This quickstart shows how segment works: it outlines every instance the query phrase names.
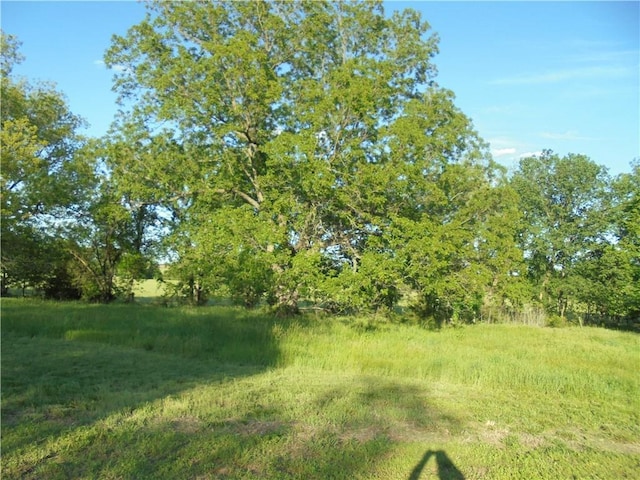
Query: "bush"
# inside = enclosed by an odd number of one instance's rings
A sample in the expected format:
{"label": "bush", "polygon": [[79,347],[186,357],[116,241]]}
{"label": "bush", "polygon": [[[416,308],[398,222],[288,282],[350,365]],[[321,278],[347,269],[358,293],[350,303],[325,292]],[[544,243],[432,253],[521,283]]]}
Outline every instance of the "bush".
{"label": "bush", "polygon": [[547,319],[546,325],[549,327],[556,328],[560,328],[565,327],[569,324],[565,318],[558,315],[550,315]]}
{"label": "bush", "polygon": [[54,272],[54,274],[51,278],[47,279],[43,286],[44,297],[47,299],[60,300],[79,300],[82,296],[82,290],[76,286],[73,279],[65,265],[60,265]]}

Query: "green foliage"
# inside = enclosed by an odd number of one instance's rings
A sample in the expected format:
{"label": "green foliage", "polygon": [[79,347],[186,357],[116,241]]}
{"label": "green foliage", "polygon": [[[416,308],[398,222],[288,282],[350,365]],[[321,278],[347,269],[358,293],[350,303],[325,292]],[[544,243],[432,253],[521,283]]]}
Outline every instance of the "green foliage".
{"label": "green foliage", "polygon": [[547,326],[557,328],[567,326],[567,319],[556,314],[553,315],[549,316],[547,319]]}
{"label": "green foliage", "polygon": [[44,295],[45,298],[60,300],[79,299],[81,294],[69,271],[71,256],[65,247],[65,243],[59,239],[50,237],[40,230],[30,225],[20,225],[4,232],[1,238],[2,262],[2,296],[7,295],[9,285],[23,289],[29,287]]}
{"label": "green foliage", "polygon": [[564,317],[570,302],[576,298],[580,282],[576,275],[576,266],[595,249],[600,249],[602,242],[606,241],[607,223],[606,211],[608,206],[607,191],[609,179],[604,169],[583,155],[571,155],[561,158],[549,151],[545,151],[541,156],[522,159],[519,168],[511,180],[513,187],[520,193],[520,207],[525,215],[520,235],[521,245],[527,259],[529,278],[538,285],[539,298],[550,311]]}
{"label": "green foliage", "polygon": [[482,313],[482,307],[488,302],[501,306],[506,302],[513,304],[520,302],[518,286],[523,282],[517,275],[521,267],[521,254],[515,242],[514,227],[519,221],[519,213],[515,204],[516,194],[501,180],[490,180],[500,172],[491,164],[485,167],[475,161],[448,166],[433,176],[428,186],[433,203],[424,205],[412,217],[395,218],[389,230],[390,244],[400,260],[399,265],[405,278],[418,294],[413,309],[421,316],[434,317],[437,323],[480,320]]}
{"label": "green foliage", "polygon": [[134,279],[144,274],[150,265],[149,248],[146,237],[155,220],[155,212],[149,208],[147,199],[140,199],[142,192],[131,189],[124,174],[116,168],[122,151],[115,142],[84,141],[75,131],[82,125],[82,120],[69,112],[64,97],[47,85],[31,85],[25,81],[11,77],[12,64],[20,60],[17,40],[2,33],[1,127],[0,136],[2,151],[1,209],[2,213],[2,260],[3,294],[9,281],[44,290],[46,295],[61,298],[76,295],[79,288],[83,297],[92,300],[111,301],[120,290],[113,281],[117,272],[124,281],[121,291],[129,298]]}
{"label": "green foliage", "polygon": [[632,252],[615,245],[603,245],[602,247],[589,253],[580,263],[577,267],[578,283],[575,293],[579,300],[593,310],[591,313],[607,316],[624,316],[633,311],[637,311],[638,299],[637,272],[634,276],[634,258]]}
{"label": "green foliage", "polygon": [[[615,314],[628,316],[636,318],[640,317],[640,160],[636,159],[631,165],[631,173],[622,174],[615,179],[612,190],[614,210],[612,226],[617,244],[612,248],[616,253],[611,252],[620,281],[607,283],[608,291],[614,300],[614,305],[608,310]],[[603,270],[610,266],[606,265]]]}
{"label": "green foliage", "polygon": [[85,188],[74,206],[72,214],[55,226],[59,235],[66,240],[67,248],[74,260],[73,272],[77,285],[82,289],[84,298],[93,301],[110,302],[119,295],[131,300],[134,280],[148,277],[153,265],[152,254],[155,252],[149,238],[151,231],[155,226],[157,215],[147,202],[129,190],[125,178],[112,172],[117,165],[118,144],[107,140],[89,142],[75,154],[74,161],[84,166],[85,172],[83,178]]}
{"label": "green foliage", "polygon": [[117,67],[114,83],[122,108],[107,137],[86,142],[75,133],[82,121],[70,112],[62,95],[49,87],[13,78],[12,67],[21,60],[16,39],[2,34],[1,130],[2,294],[7,294],[9,284],[34,288],[56,298],[82,296],[90,301],[133,300],[136,280],[150,277],[157,261],[169,262],[173,282],[167,282],[167,303],[202,305],[217,295],[249,308],[267,303],[279,316],[300,313],[300,305],[341,314],[373,313],[391,318],[402,308],[420,324],[435,327],[481,322],[517,321],[542,325],[548,312],[550,323],[635,321],[640,311],[639,168],[613,179],[587,156],[570,154],[562,158],[550,151],[522,160],[511,178],[493,160],[469,118],[455,106],[455,95],[435,83],[438,38],[412,9],[385,16],[382,2],[156,2],[148,2],[149,15],[122,36],[114,36],[104,61]]}
{"label": "green foliage", "polygon": [[2,74],[0,85],[0,145],[2,149],[1,208],[3,219],[3,229],[8,229],[19,223],[23,223],[35,215],[71,203],[82,185],[77,183],[77,166],[71,161],[73,153],[81,141],[76,132],[82,124],[82,119],[70,113],[63,95],[47,85],[33,85],[12,76],[12,66],[23,58],[18,54],[19,43],[15,38],[2,33]]}
{"label": "green foliage", "polygon": [[389,263],[379,255],[366,251],[361,258],[361,262],[357,271],[352,268],[344,267],[339,275],[327,281],[331,299],[334,303],[329,303],[329,310],[342,313],[355,312],[390,312],[400,299],[400,292],[401,278],[397,271],[391,269]]}
{"label": "green foliage", "polygon": [[[135,98],[135,106],[122,125],[137,125],[143,117],[171,123],[175,142],[192,170],[173,185],[173,192],[184,199],[174,234],[183,243],[176,249],[184,269],[209,270],[204,275],[212,285],[222,281],[236,298],[251,306],[263,295],[280,310],[295,311],[301,295],[324,299],[342,309],[389,309],[397,303],[401,274],[383,245],[374,245],[392,223],[391,214],[414,215],[432,178],[424,173],[464,157],[472,165],[481,160],[481,145],[467,118],[454,108],[451,93],[431,85],[435,67],[429,61],[437,50],[437,37],[427,37],[429,26],[410,10],[386,19],[380,3],[280,2],[152,5],[154,16],[133,27],[125,37],[116,37],[106,57],[107,64],[127,65],[114,84],[123,98]],[[403,151],[409,126],[419,146]],[[479,175],[494,175],[494,166]],[[341,288],[345,295],[332,296]]]}
{"label": "green foliage", "polygon": [[75,297],[77,293],[69,281],[65,271],[68,257],[60,242],[42,224],[43,217],[57,218],[76,203],[84,188],[82,165],[75,162],[73,156],[83,141],[76,132],[83,122],[69,111],[63,95],[47,85],[33,85],[12,75],[13,66],[22,60],[17,39],[2,32],[0,54],[2,66],[0,82],[0,148],[2,152],[0,168],[0,212],[2,216],[0,237],[2,242],[2,294],[6,295],[9,284],[43,289],[46,295],[58,298]]}

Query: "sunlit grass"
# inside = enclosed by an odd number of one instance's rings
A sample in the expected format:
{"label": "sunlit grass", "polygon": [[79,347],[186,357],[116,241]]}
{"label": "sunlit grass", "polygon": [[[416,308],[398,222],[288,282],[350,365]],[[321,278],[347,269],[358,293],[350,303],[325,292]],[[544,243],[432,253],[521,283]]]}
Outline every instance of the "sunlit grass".
{"label": "sunlit grass", "polygon": [[284,320],[233,308],[164,308],[147,306],[64,304],[5,299],[2,305],[2,478],[306,478],[416,479],[421,478],[634,478],[640,465],[639,366],[640,343],[636,334],[594,329],[553,329],[506,325],[482,325],[432,332],[413,325],[312,316]]}

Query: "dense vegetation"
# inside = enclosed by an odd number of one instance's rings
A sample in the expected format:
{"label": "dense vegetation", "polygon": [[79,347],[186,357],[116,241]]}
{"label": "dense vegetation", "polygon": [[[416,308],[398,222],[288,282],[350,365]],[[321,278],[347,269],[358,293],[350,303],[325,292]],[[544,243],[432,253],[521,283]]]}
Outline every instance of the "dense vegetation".
{"label": "dense vegetation", "polygon": [[11,286],[32,286],[52,298],[81,298],[109,302],[119,296],[130,300],[135,279],[159,276],[158,262],[169,263],[177,297],[201,305],[209,295],[225,295],[250,308],[264,301],[283,314],[298,312],[301,301],[332,312],[391,311],[402,301],[420,318],[457,323],[523,317],[527,312],[544,311],[552,322],[637,318],[640,310],[640,164],[632,162],[631,171],[611,179],[605,169],[581,154],[561,157],[549,151],[523,160],[511,175],[495,163],[467,117],[455,106],[453,93],[435,83],[438,38],[416,12],[407,10],[386,17],[380,3],[306,2],[162,2],[150,4],[148,17],[122,37],[115,37],[104,59],[115,71],[114,89],[119,93],[122,112],[105,138],[87,140],[77,134],[82,121],[69,111],[60,92],[13,77],[12,68],[20,59],[16,38],[2,34],[2,294]]}
{"label": "dense vegetation", "polygon": [[236,307],[168,308],[138,305],[105,305],[4,299],[2,325],[2,478],[41,479],[95,478],[250,479],[493,479],[532,478],[637,479],[640,445],[638,353],[639,335],[597,328],[557,329],[512,325],[477,325],[431,331],[414,325],[310,314],[283,319]]}

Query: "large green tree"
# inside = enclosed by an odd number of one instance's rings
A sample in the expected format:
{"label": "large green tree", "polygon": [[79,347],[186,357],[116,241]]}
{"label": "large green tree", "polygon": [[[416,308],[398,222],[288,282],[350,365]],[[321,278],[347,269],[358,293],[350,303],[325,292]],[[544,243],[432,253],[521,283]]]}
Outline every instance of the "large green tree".
{"label": "large green tree", "polygon": [[83,120],[70,112],[63,95],[47,84],[32,84],[13,75],[13,67],[22,60],[17,39],[2,32],[0,50],[1,67],[0,90],[0,144],[1,152],[0,185],[0,197],[2,252],[2,291],[6,293],[7,281],[33,285],[42,283],[58,265],[55,248],[45,248],[41,245],[43,236],[41,219],[47,215],[55,215],[74,204],[83,189],[83,167],[72,160],[74,153],[83,142],[77,131]]}
{"label": "large green tree", "polygon": [[627,260],[625,266],[629,273],[630,281],[626,287],[625,292],[629,294],[625,296],[625,314],[633,316],[637,319],[640,315],[640,159],[636,159],[631,165],[631,172],[619,175],[613,185],[616,213],[615,219],[616,233],[620,250],[627,252]]}
{"label": "large green tree", "polygon": [[[397,301],[403,275],[391,233],[400,220],[459,223],[462,229],[482,224],[482,216],[500,210],[490,193],[485,197],[491,207],[480,206],[497,173],[468,118],[455,108],[452,94],[436,85],[432,58],[437,52],[437,37],[429,34],[429,25],[412,9],[385,16],[381,2],[157,2],[150,4],[148,17],[122,37],[115,37],[105,63],[118,67],[114,86],[123,104],[130,107],[120,123],[121,130],[147,131],[146,145],[163,144],[173,153],[127,169],[141,172],[140,183],[149,182],[164,166],[177,175],[170,181],[162,182],[163,194],[157,196],[158,204],[174,213],[173,244],[184,278],[210,289],[222,283],[249,306],[263,296],[283,311],[296,311],[300,295],[342,308],[389,307]],[[463,242],[477,258],[490,235],[473,235]],[[432,230],[411,231],[432,243]],[[473,210],[464,213],[465,201],[476,194]],[[492,284],[491,273],[481,283]]]}
{"label": "large green tree", "polygon": [[579,292],[583,287],[582,276],[576,273],[576,266],[595,249],[599,249],[603,243],[608,229],[608,191],[609,179],[605,168],[598,165],[586,156],[572,154],[562,157],[546,150],[542,155],[522,159],[511,181],[514,188],[520,194],[520,205],[524,218],[523,227],[520,233],[521,246],[527,259],[529,279],[536,285],[539,299],[554,313],[563,317],[571,301],[576,299]]}
{"label": "large green tree", "polygon": [[577,268],[582,280],[579,296],[580,300],[587,306],[589,314],[595,314],[595,319],[607,321],[614,320],[624,317],[638,317],[640,313],[640,163],[637,161],[631,165],[631,172],[621,174],[614,179],[608,192],[609,198],[609,207],[606,213],[606,234],[580,261]]}
{"label": "large green tree", "polygon": [[55,226],[57,236],[64,240],[67,251],[73,259],[72,273],[85,298],[108,303],[119,294],[126,298],[132,298],[132,290],[136,279],[145,278],[152,267],[156,251],[153,240],[157,217],[152,198],[145,196],[144,190],[134,189],[127,181],[128,175],[119,171],[119,166],[131,151],[130,147],[113,139],[106,138],[90,141],[74,155],[74,161],[83,165],[86,171],[83,181],[84,187],[82,194],[64,219],[58,219]]}

